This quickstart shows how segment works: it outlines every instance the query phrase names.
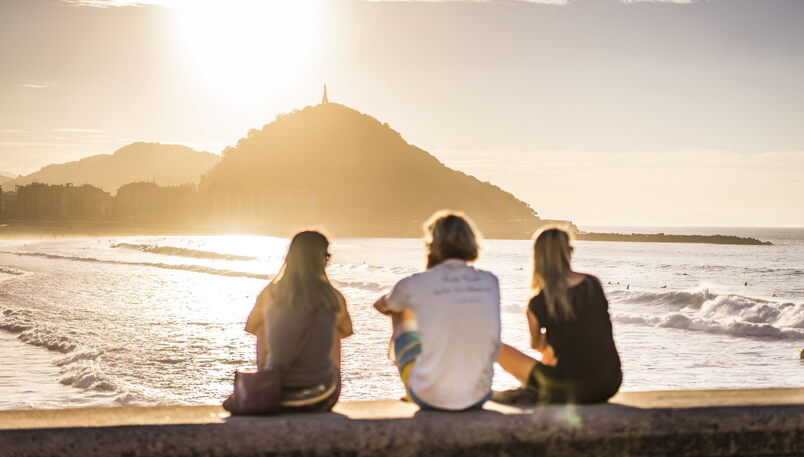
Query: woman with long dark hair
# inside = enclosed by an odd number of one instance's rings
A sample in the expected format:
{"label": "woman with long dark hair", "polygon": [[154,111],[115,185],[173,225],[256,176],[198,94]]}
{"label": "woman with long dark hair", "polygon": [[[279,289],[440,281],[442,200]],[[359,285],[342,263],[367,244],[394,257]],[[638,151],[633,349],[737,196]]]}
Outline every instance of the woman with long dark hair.
{"label": "woman with long dark hair", "polygon": [[553,227],[541,230],[535,237],[533,248],[533,273],[531,287],[533,294],[528,306],[527,315],[531,338],[531,346],[542,353],[542,360],[538,361],[507,345],[503,346],[497,361],[507,371],[514,375],[523,384],[523,389],[495,393],[493,399],[500,402],[535,401],[543,403],[592,403],[605,402],[617,392],[622,380],[620,360],[613,338],[607,300],[599,280],[594,276],[573,271],[571,267],[572,249],[569,232]]}
{"label": "woman with long dark hair", "polygon": [[275,277],[259,295],[255,306],[247,320],[246,331],[257,336],[257,366],[264,369],[282,368],[282,409],[286,411],[329,411],[337,401],[340,391],[340,339],[352,335],[352,326],[343,295],[330,282],[326,273],[326,266],[330,257],[329,242],[325,236],[315,231],[304,231],[296,234],[291,241],[284,263]]}

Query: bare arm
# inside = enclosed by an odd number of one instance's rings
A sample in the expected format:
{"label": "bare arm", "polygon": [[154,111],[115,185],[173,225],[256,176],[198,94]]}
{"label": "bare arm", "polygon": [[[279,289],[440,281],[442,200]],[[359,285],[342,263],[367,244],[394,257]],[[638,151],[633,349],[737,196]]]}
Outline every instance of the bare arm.
{"label": "bare arm", "polygon": [[254,307],[248,316],[245,328],[246,332],[257,335],[263,332],[264,320],[265,314],[267,310],[268,303],[270,300],[270,295],[266,289],[258,295],[258,296]]}
{"label": "bare arm", "polygon": [[547,341],[546,334],[542,332],[542,329],[537,317],[529,310],[526,312],[527,316],[531,338],[531,347],[541,353],[542,355],[541,363],[547,365],[555,365],[557,361],[552,348]]}
{"label": "bare arm", "polygon": [[385,294],[377,299],[373,306],[376,310],[385,315],[390,315],[394,313],[388,306],[385,300]]}
{"label": "bare arm", "polygon": [[349,337],[354,333],[353,328],[352,321],[347,309],[345,299],[339,295],[339,310],[336,314],[336,344],[340,345],[338,339]]}

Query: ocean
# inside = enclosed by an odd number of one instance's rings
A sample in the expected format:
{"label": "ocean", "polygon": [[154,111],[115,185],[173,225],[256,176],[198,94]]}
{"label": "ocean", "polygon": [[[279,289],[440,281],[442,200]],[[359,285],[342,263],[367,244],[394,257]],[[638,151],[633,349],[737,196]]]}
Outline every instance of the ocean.
{"label": "ocean", "polygon": [[[288,240],[261,236],[136,237],[58,238],[0,241],[0,409],[127,405],[212,404],[221,402],[231,390],[233,371],[255,365],[255,338],[243,331],[244,321],[257,296],[281,264]],[[797,350],[804,346],[804,228],[671,228],[585,227],[597,231],[741,235],[772,241],[773,246],[600,242],[575,242],[574,269],[599,276],[608,296],[615,338],[623,363],[625,391],[804,386],[804,365]],[[335,285],[346,295],[356,334],[343,342],[342,400],[394,399],[404,393],[393,363],[387,358],[391,323],[372,309],[372,302],[402,277],[420,270],[425,263],[423,242],[419,239],[334,238],[329,273]],[[477,266],[492,271],[501,279],[503,340],[529,353],[525,309],[529,297],[530,241],[485,240]],[[515,388],[516,381],[496,366],[494,389]]]}

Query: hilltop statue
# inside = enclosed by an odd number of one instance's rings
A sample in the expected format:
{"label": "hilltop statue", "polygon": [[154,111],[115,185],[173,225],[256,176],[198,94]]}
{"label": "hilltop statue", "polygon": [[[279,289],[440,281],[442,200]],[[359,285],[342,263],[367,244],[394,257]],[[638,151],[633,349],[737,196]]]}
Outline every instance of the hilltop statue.
{"label": "hilltop statue", "polygon": [[321,104],[327,104],[328,102],[327,92],[326,88],[326,84],[323,85],[324,89],[323,95],[322,99]]}

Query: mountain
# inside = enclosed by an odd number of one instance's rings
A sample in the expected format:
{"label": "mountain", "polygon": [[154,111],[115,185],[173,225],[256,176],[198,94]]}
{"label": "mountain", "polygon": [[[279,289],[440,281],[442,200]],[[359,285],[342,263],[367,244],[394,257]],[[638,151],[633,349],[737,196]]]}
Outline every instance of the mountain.
{"label": "mountain", "polygon": [[17,177],[16,176],[10,173],[4,172],[0,172],[0,185],[13,180]]}
{"label": "mountain", "polygon": [[[325,227],[341,235],[420,236],[422,222],[436,210],[446,208],[465,211],[488,236],[527,237],[542,222],[530,206],[498,187],[446,166],[429,153],[406,142],[398,132],[373,117],[336,103],[323,103],[279,116],[261,129],[253,129],[233,147],[224,150],[221,161],[202,178],[200,188],[221,196],[221,202],[235,201],[228,197],[237,193],[238,205],[271,195],[268,211],[275,213],[274,222],[297,226],[302,221]],[[315,215],[306,219],[297,217],[295,221],[282,216],[293,213]]]}
{"label": "mountain", "polygon": [[88,157],[77,161],[46,166],[34,173],[17,178],[13,182],[19,186],[35,182],[50,184],[59,184],[72,183],[77,185],[90,184],[110,192],[116,192],[121,185],[136,181],[151,181],[163,185],[177,185],[187,183],[197,183],[200,176],[211,168],[220,160],[219,156],[206,152],[200,152],[185,146],[155,143],[136,142],[121,148],[110,155],[105,154]]}

